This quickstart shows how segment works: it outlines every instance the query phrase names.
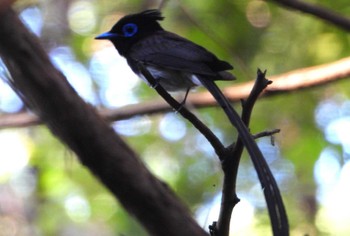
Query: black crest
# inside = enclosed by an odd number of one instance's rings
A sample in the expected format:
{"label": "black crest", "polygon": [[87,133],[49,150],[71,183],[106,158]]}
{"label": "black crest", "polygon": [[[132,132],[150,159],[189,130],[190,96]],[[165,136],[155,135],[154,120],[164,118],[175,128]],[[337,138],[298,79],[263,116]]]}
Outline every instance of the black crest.
{"label": "black crest", "polygon": [[164,19],[164,17],[162,16],[160,11],[156,9],[149,9],[151,10],[147,10],[137,14],[132,15],[130,16],[135,16],[139,15],[141,17],[156,21],[160,21]]}
{"label": "black crest", "polygon": [[129,23],[133,23],[137,24],[141,26],[146,26],[148,29],[150,25],[150,29],[151,28],[157,29],[161,28],[160,24],[157,22],[163,20],[164,18],[159,10],[153,9],[149,9],[151,10],[146,10],[142,12],[125,16],[119,20],[115,26],[113,27],[111,31],[118,31],[118,29],[122,27],[124,24]]}
{"label": "black crest", "polygon": [[159,21],[163,20],[164,18],[159,10],[152,9],[150,10],[146,10],[142,12],[133,14],[127,15],[123,17],[114,25],[110,31],[97,37],[97,39],[108,39],[112,41],[118,51],[121,55],[125,55],[131,46],[140,40],[158,31],[163,31],[163,29],[159,23]]}

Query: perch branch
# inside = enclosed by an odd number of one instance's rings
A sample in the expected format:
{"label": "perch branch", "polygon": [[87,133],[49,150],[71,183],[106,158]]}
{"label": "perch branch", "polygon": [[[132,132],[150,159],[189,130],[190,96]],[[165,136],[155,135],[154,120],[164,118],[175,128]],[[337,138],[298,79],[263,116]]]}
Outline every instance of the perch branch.
{"label": "perch branch", "polygon": [[[249,152],[252,161],[256,170],[263,189],[269,212],[272,228],[275,235],[289,235],[289,230],[288,221],[281,196],[275,180],[264,158],[253,139],[246,126],[242,123],[241,119],[229,103],[226,98],[222,95],[220,90],[216,87],[215,83],[202,79],[201,81],[206,88],[210,87],[216,99],[222,101],[221,105],[230,121],[238,131],[240,138]],[[170,96],[170,94],[164,89],[160,85],[145,68],[143,64],[139,62],[139,69],[150,85],[177,111],[181,113],[183,106]],[[220,159],[224,161],[229,158],[229,149],[226,149],[218,154]],[[222,232],[220,228],[215,229],[212,225],[209,232],[220,235],[227,235],[220,232]],[[258,71],[264,76],[266,75]],[[237,201],[237,198],[233,199]]]}
{"label": "perch branch", "polygon": [[[263,97],[267,97],[289,92],[302,90],[324,85],[333,82],[350,77],[350,56],[331,63],[295,70],[280,75],[272,76],[269,79],[274,82],[262,92]],[[130,118],[137,115],[154,114],[170,111],[171,108],[164,100],[158,99],[157,99],[139,104],[128,105],[120,108],[110,109],[103,109],[99,110],[100,115],[110,122]],[[33,125],[37,125],[42,123],[37,116],[24,112],[11,114],[2,114],[0,117],[0,129],[12,127],[25,127]],[[227,87],[223,89],[225,95],[229,100],[231,102],[236,102],[247,98],[250,92],[254,82],[251,81]],[[191,106],[199,108],[217,105],[216,101],[213,98],[208,92],[201,92],[188,95],[187,101]]]}
{"label": "perch branch", "polygon": [[139,68],[142,73],[145,77],[149,83],[167,103],[176,111],[181,114],[184,118],[188,120],[200,131],[213,147],[221,162],[224,158],[225,148],[220,141],[211,130],[192,113],[182,104],[175,99],[161,86],[157,82],[153,77],[141,63],[139,63]]}
{"label": "perch branch", "polygon": [[[232,149],[231,155],[226,158],[223,163],[224,176],[223,185],[221,205],[218,222],[217,223],[218,235],[223,236],[228,235],[232,212],[233,208],[239,201],[236,194],[236,184],[239,164],[240,160],[243,150],[244,146],[242,141],[239,136]],[[247,100],[243,101],[242,120],[247,127],[248,127],[253,107],[256,101],[260,94],[271,82],[265,78],[265,71],[264,73],[258,70],[256,79],[253,87]],[[260,167],[259,165],[258,168],[265,169],[269,169],[266,163],[260,163]],[[279,205],[278,208],[284,209],[283,205]],[[266,201],[271,200],[266,197]]]}

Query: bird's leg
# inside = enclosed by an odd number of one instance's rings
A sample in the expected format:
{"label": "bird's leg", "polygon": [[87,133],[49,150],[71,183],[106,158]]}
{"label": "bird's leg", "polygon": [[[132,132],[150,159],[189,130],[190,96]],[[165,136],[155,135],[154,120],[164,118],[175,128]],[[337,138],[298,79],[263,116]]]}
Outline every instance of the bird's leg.
{"label": "bird's leg", "polygon": [[185,105],[186,101],[186,100],[191,89],[191,87],[188,87],[186,90],[185,96],[183,100],[180,104],[181,104],[181,107]]}
{"label": "bird's leg", "polygon": [[191,88],[192,87],[188,87],[186,90],[185,96],[183,100],[181,100],[183,101],[179,103],[179,108],[175,110],[176,113],[180,111],[185,105],[187,97]]}

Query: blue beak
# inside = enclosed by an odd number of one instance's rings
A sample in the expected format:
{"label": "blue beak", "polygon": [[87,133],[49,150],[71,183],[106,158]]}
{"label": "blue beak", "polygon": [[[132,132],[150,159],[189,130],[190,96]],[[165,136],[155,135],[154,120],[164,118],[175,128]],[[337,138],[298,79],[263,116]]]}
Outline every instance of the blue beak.
{"label": "blue beak", "polygon": [[94,38],[97,39],[111,39],[119,37],[119,35],[115,33],[110,32],[106,32],[104,33],[103,33],[99,35],[96,37]]}

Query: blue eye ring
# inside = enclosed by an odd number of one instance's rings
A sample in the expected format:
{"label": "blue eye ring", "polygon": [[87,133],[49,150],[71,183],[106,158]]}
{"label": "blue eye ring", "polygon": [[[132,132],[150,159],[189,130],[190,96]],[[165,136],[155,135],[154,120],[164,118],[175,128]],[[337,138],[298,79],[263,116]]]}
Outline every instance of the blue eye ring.
{"label": "blue eye ring", "polygon": [[123,34],[125,37],[131,37],[135,35],[137,33],[138,29],[137,25],[133,23],[127,23],[129,24],[125,24],[122,28]]}

